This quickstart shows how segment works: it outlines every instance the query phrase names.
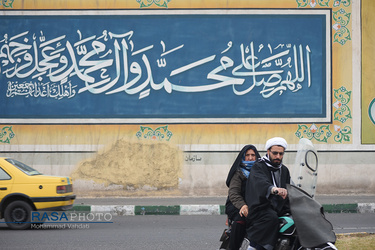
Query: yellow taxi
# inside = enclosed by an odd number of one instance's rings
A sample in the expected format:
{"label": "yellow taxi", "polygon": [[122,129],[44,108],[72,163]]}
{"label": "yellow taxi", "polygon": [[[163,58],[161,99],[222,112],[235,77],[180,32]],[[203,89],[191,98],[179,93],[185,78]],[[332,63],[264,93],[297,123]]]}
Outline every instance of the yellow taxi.
{"label": "yellow taxi", "polygon": [[6,224],[13,229],[28,229],[32,224],[30,219],[32,211],[62,211],[70,209],[73,205],[76,196],[73,193],[73,188],[72,179],[68,177],[48,176],[43,174],[21,162],[11,158],[4,158],[0,157],[0,219],[4,219]]}

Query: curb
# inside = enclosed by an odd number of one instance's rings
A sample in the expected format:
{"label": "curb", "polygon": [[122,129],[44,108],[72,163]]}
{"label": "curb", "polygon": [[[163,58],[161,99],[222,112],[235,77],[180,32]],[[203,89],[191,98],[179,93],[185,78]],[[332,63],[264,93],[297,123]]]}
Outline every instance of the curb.
{"label": "curb", "polygon": [[[107,212],[117,216],[151,215],[225,215],[225,205],[183,205],[161,206],[152,206],[130,205],[74,205],[70,211],[99,212]],[[375,203],[354,203],[352,204],[326,204],[322,205],[324,213],[375,213]]]}

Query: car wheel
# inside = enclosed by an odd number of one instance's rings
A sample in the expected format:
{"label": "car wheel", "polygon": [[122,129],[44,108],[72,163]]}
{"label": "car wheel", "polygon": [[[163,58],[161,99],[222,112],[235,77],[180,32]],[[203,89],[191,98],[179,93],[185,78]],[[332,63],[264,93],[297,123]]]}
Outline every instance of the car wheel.
{"label": "car wheel", "polygon": [[19,229],[17,230],[27,229],[31,227],[30,219],[31,215],[32,208],[31,207],[27,202],[23,201],[12,201],[6,208],[4,212],[4,218],[7,225],[12,229]]}

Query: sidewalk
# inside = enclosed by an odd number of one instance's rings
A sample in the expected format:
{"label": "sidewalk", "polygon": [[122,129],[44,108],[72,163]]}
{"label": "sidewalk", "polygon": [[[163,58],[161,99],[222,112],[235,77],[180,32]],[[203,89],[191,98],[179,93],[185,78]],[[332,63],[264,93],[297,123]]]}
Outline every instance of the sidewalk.
{"label": "sidewalk", "polygon": [[[226,196],[208,197],[185,197],[148,197],[136,198],[132,197],[128,198],[121,197],[115,198],[111,197],[107,198],[83,198],[77,197],[72,210],[76,211],[99,212],[110,212],[116,215],[124,216],[127,215],[221,215],[225,214],[225,206]],[[317,195],[315,199],[322,205],[326,213],[375,213],[375,195]]]}

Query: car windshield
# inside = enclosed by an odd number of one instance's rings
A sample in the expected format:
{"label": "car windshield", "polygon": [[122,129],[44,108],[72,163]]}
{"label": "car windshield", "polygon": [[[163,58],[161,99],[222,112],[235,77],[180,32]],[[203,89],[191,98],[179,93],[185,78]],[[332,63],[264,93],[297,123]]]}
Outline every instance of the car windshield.
{"label": "car windshield", "polygon": [[5,160],[7,161],[28,175],[40,175],[43,173],[41,173],[29,166],[23,163],[13,159],[8,158],[8,159]]}

